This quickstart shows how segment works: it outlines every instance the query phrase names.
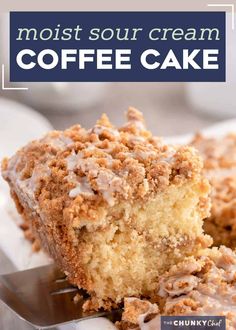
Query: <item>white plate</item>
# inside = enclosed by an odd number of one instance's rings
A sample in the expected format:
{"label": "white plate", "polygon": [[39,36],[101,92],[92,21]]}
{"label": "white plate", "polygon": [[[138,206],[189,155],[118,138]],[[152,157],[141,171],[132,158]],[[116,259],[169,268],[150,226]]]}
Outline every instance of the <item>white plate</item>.
{"label": "white plate", "polygon": [[[48,121],[41,115],[33,110],[19,103],[2,98],[0,98],[0,159],[6,156],[10,156],[16,152],[21,147],[31,140],[39,138],[48,131],[52,129],[52,127]],[[9,191],[7,183],[2,178],[0,174],[0,228],[0,247],[9,259],[13,262],[17,269],[21,270],[49,262],[49,258],[43,253],[33,254],[29,243],[25,241],[23,234],[16,224],[20,219],[12,202],[9,197]]]}
{"label": "white plate", "polygon": [[[5,191],[0,198],[0,211],[1,215],[0,228],[0,247],[19,270],[25,269],[49,263],[50,259],[42,252],[38,253],[32,253],[31,247],[30,243],[26,241],[21,230],[17,226],[17,224],[20,220],[18,215],[15,210],[12,202]],[[49,128],[48,123],[44,121],[42,126],[38,125],[38,132],[29,125],[25,127],[24,123],[28,120],[34,120],[29,118],[31,113],[28,109],[24,114],[24,120],[22,120],[22,115],[16,112],[17,114],[17,119],[13,119],[12,117],[7,117],[11,126],[11,119],[16,122],[12,128],[15,132],[17,139],[16,146],[13,136],[10,138],[11,143],[10,147],[11,153],[20,145],[24,144],[33,138],[39,136]],[[71,325],[60,327],[61,330],[73,329],[78,330],[111,330],[116,329],[113,324],[106,319],[102,318],[94,320],[88,320],[81,322],[71,324]],[[208,136],[221,136],[236,131],[236,119],[225,121],[202,130],[202,133]],[[192,136],[192,134],[179,136],[165,137],[164,140],[169,143],[177,144],[182,143],[188,143]],[[7,136],[9,136],[9,129],[5,129],[5,134],[1,132],[1,123],[0,125],[0,151],[1,149],[1,143],[5,144],[4,149],[8,153],[9,150],[7,140]],[[19,133],[19,122],[22,126],[21,133]],[[0,100],[0,116],[2,116],[1,102]],[[34,119],[39,118],[38,114],[34,114]],[[14,106],[18,107],[18,105],[14,103]]]}
{"label": "white plate", "polygon": [[0,98],[0,158],[12,155],[17,149],[25,144],[31,140],[41,137],[46,132],[52,129],[51,124],[47,120],[47,119],[37,112],[26,106],[19,103],[2,98]]}

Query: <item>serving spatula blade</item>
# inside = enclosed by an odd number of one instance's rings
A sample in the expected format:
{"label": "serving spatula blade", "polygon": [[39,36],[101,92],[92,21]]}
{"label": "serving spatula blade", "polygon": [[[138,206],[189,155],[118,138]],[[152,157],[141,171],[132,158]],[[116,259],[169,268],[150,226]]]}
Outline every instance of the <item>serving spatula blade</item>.
{"label": "serving spatula blade", "polygon": [[[54,264],[50,265],[44,266],[28,270],[8,274],[0,275],[0,299],[14,312],[22,319],[29,323],[34,327],[43,329],[53,327],[73,321],[79,321],[88,318],[93,318],[106,315],[111,317],[113,313],[108,313],[103,311],[90,313],[83,312],[82,305],[88,297],[84,291],[70,285],[63,274],[58,270]],[[78,292],[81,297],[77,303],[74,302],[74,297]]]}

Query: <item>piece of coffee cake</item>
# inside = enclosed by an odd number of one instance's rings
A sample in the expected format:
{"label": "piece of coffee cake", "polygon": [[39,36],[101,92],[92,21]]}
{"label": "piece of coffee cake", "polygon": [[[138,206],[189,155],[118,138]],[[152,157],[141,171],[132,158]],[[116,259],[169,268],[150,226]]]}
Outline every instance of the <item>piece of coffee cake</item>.
{"label": "piece of coffee cake", "polygon": [[236,330],[236,254],[230,249],[222,246],[221,248],[206,249],[202,255],[198,257],[187,257],[181,262],[174,266],[172,266],[170,270],[160,277],[160,282],[156,294],[156,299],[157,303],[154,303],[136,298],[125,298],[124,309],[121,322],[116,325],[123,330],[133,329],[150,330],[161,330],[161,325],[160,315],[166,315],[171,316],[175,315],[198,316],[226,316],[226,330]]}
{"label": "piece of coffee cake", "polygon": [[12,158],[4,160],[2,167],[3,176],[8,182],[18,209],[29,226],[33,236],[37,238],[68,276],[72,283],[87,290],[92,295],[91,306],[87,303],[87,308],[110,307],[109,302],[119,303],[125,296],[148,296],[157,288],[159,275],[187,255],[195,255],[201,249],[211,244],[211,238],[203,233],[201,220],[209,215],[209,183],[202,175],[202,161],[193,147],[183,146],[176,147],[163,144],[160,138],[153,137],[145,128],[142,114],[131,107],[128,111],[128,122],[122,127],[118,129],[111,124],[105,114],[92,129],[87,130],[77,125],[65,131],[53,131],[40,140],[32,142],[17,152]]}
{"label": "piece of coffee cake", "polygon": [[200,152],[204,159],[204,170],[206,175],[209,179],[212,186],[212,192],[211,196],[212,202],[211,216],[206,219],[204,223],[204,230],[213,237],[214,245],[219,246],[222,244],[232,248],[236,248],[236,134],[230,134],[224,137],[218,138],[208,138],[198,134],[194,139],[192,143]]}

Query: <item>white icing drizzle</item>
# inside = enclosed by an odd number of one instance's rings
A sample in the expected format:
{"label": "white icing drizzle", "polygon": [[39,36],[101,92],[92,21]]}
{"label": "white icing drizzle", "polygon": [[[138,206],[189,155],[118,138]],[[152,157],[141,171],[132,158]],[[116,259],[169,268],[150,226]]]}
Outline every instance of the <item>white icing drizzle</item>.
{"label": "white icing drizzle", "polygon": [[135,142],[133,143],[138,142],[145,142],[146,140],[144,137],[140,136],[131,135],[131,137],[129,139],[130,142]]}
{"label": "white icing drizzle", "polygon": [[83,152],[80,152],[76,154],[74,150],[72,152],[66,159],[68,174],[66,178],[68,182],[75,184],[75,187],[69,191],[69,197],[71,198],[75,198],[79,195],[81,195],[90,196],[94,194],[86,177],[81,177],[77,176],[74,172],[74,170],[80,166],[83,159]]}
{"label": "white icing drizzle", "polygon": [[66,136],[62,133],[58,136],[56,136],[54,137],[50,135],[46,136],[42,141],[47,143],[56,148],[62,149],[67,146],[73,143],[73,140]]}
{"label": "white icing drizzle", "polygon": [[[69,172],[66,178],[69,181],[77,185],[69,193],[70,198],[74,198],[80,194],[89,196],[94,195],[93,189],[92,189],[88,179],[87,180],[86,175],[81,182],[81,177],[77,177],[74,171],[77,168],[82,170],[85,174],[89,172],[90,176],[94,178],[97,185],[97,189],[103,196],[104,200],[106,200],[109,205],[113,206],[115,202],[114,197],[115,192],[122,192],[125,185],[124,180],[114,173],[112,171],[104,170],[96,163],[96,159],[92,157],[88,158],[83,158],[83,151],[77,154],[73,151],[66,159],[68,172]],[[111,155],[106,155],[107,165],[110,167],[112,167],[113,160]]]}
{"label": "white icing drizzle", "polygon": [[98,188],[101,192],[104,198],[108,203],[111,206],[115,205],[114,204],[114,193],[117,192],[121,192],[123,191],[123,187],[125,184],[122,179],[113,173],[111,172],[101,170],[98,174],[96,181]]}
{"label": "white icing drizzle", "polygon": [[[157,151],[153,150],[136,150],[138,151],[129,152],[131,151],[124,152],[120,152],[120,155],[124,155],[126,157],[145,160],[152,157],[155,158],[157,155]],[[176,150],[172,150],[174,151],[168,151],[168,153],[165,153],[161,156],[159,161],[161,161],[166,162],[170,164],[174,159],[174,156],[176,152]]]}
{"label": "white icing drizzle", "polygon": [[175,276],[168,278],[165,282],[160,284],[163,286],[161,291],[163,292],[167,292],[171,297],[180,295],[181,294],[185,294],[191,291],[195,288],[196,288],[198,284],[201,280],[195,276],[191,275],[183,275],[181,276]]}
{"label": "white icing drizzle", "polygon": [[[230,249],[224,246],[221,246],[220,249],[221,253],[222,251],[222,256],[217,262],[217,267],[219,267],[223,269],[225,271],[222,271],[224,277],[227,282],[232,282],[230,281],[236,280],[236,262],[235,253]],[[226,260],[225,258],[226,255]],[[227,263],[226,261],[227,259]]]}
{"label": "white icing drizzle", "polygon": [[73,171],[76,168],[79,161],[83,156],[83,152],[80,152],[76,154],[74,150],[73,150],[71,154],[66,158],[67,166],[67,167],[69,171]]}
{"label": "white icing drizzle", "polygon": [[119,131],[117,129],[111,128],[104,126],[100,125],[96,125],[88,132],[93,133],[98,135],[98,136],[104,132],[105,131],[109,132],[111,134],[116,137],[119,137],[120,135]]}
{"label": "white icing drizzle", "polygon": [[124,129],[125,127],[129,127],[130,125],[134,125],[137,129],[139,131],[145,131],[146,129],[146,128],[143,122],[142,121],[135,118],[130,119],[124,126],[123,124]]}
{"label": "white icing drizzle", "polygon": [[133,153],[133,157],[138,158],[140,158],[144,160],[150,157],[156,157],[156,152],[154,151],[138,151]]}
{"label": "white icing drizzle", "polygon": [[85,195],[89,196],[94,195],[94,193],[90,186],[90,185],[86,177],[82,177],[77,180],[77,184],[76,187],[69,191],[69,197],[74,198],[78,196],[79,195]]}
{"label": "white icing drizzle", "polygon": [[38,164],[34,169],[31,177],[30,178],[25,180],[27,182],[28,188],[32,190],[34,192],[36,191],[39,185],[40,180],[44,178],[48,177],[51,175],[51,171],[47,164],[47,163],[45,164]]}
{"label": "white icing drizzle", "polygon": [[176,154],[176,150],[174,149],[170,150],[168,150],[167,154],[163,155],[165,156],[161,158],[161,160],[170,164],[174,159],[174,155]]}

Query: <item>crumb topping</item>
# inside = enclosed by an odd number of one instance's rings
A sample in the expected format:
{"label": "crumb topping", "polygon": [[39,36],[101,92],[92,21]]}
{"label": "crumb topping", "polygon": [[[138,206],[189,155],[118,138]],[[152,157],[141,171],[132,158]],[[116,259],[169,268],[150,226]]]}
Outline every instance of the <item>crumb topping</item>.
{"label": "crumb topping", "polygon": [[150,132],[146,130],[142,114],[134,108],[129,108],[127,115],[128,122],[120,128],[113,127],[105,113],[92,129],[87,130],[78,125],[72,127],[64,132],[54,131],[48,134],[42,139],[31,143],[6,162],[3,168],[3,176],[7,179],[9,175],[13,177],[22,185],[27,186],[28,193],[38,196],[42,188],[46,189],[48,183],[53,182],[58,195],[63,192],[68,196],[68,200],[76,200],[77,204],[86,201],[98,200],[112,206],[120,200],[133,200],[139,198],[143,199],[173,183],[177,184],[200,174],[202,164],[195,150],[190,147],[167,146],[158,138],[152,136]]}
{"label": "crumb topping", "polygon": [[137,298],[125,298],[124,301],[124,311],[121,318],[127,322],[135,324],[141,324],[149,321],[154,317],[159,314],[159,309],[157,305],[158,304],[153,304],[150,302],[146,300],[141,300]]}
{"label": "crumb topping", "polygon": [[[234,301],[236,293],[236,255],[231,249],[221,246],[218,252],[210,258],[209,256],[202,256],[197,259],[190,257],[177,265],[172,267],[170,271],[163,276],[160,281],[159,295],[164,298],[167,298],[165,310],[166,314],[175,312],[176,307],[178,311],[179,302],[183,302],[187,299],[193,300],[196,303],[198,303],[197,312],[200,315],[205,315],[225,311],[234,311],[236,314],[236,302]],[[193,306],[186,306],[186,312],[194,312],[191,308]]]}

